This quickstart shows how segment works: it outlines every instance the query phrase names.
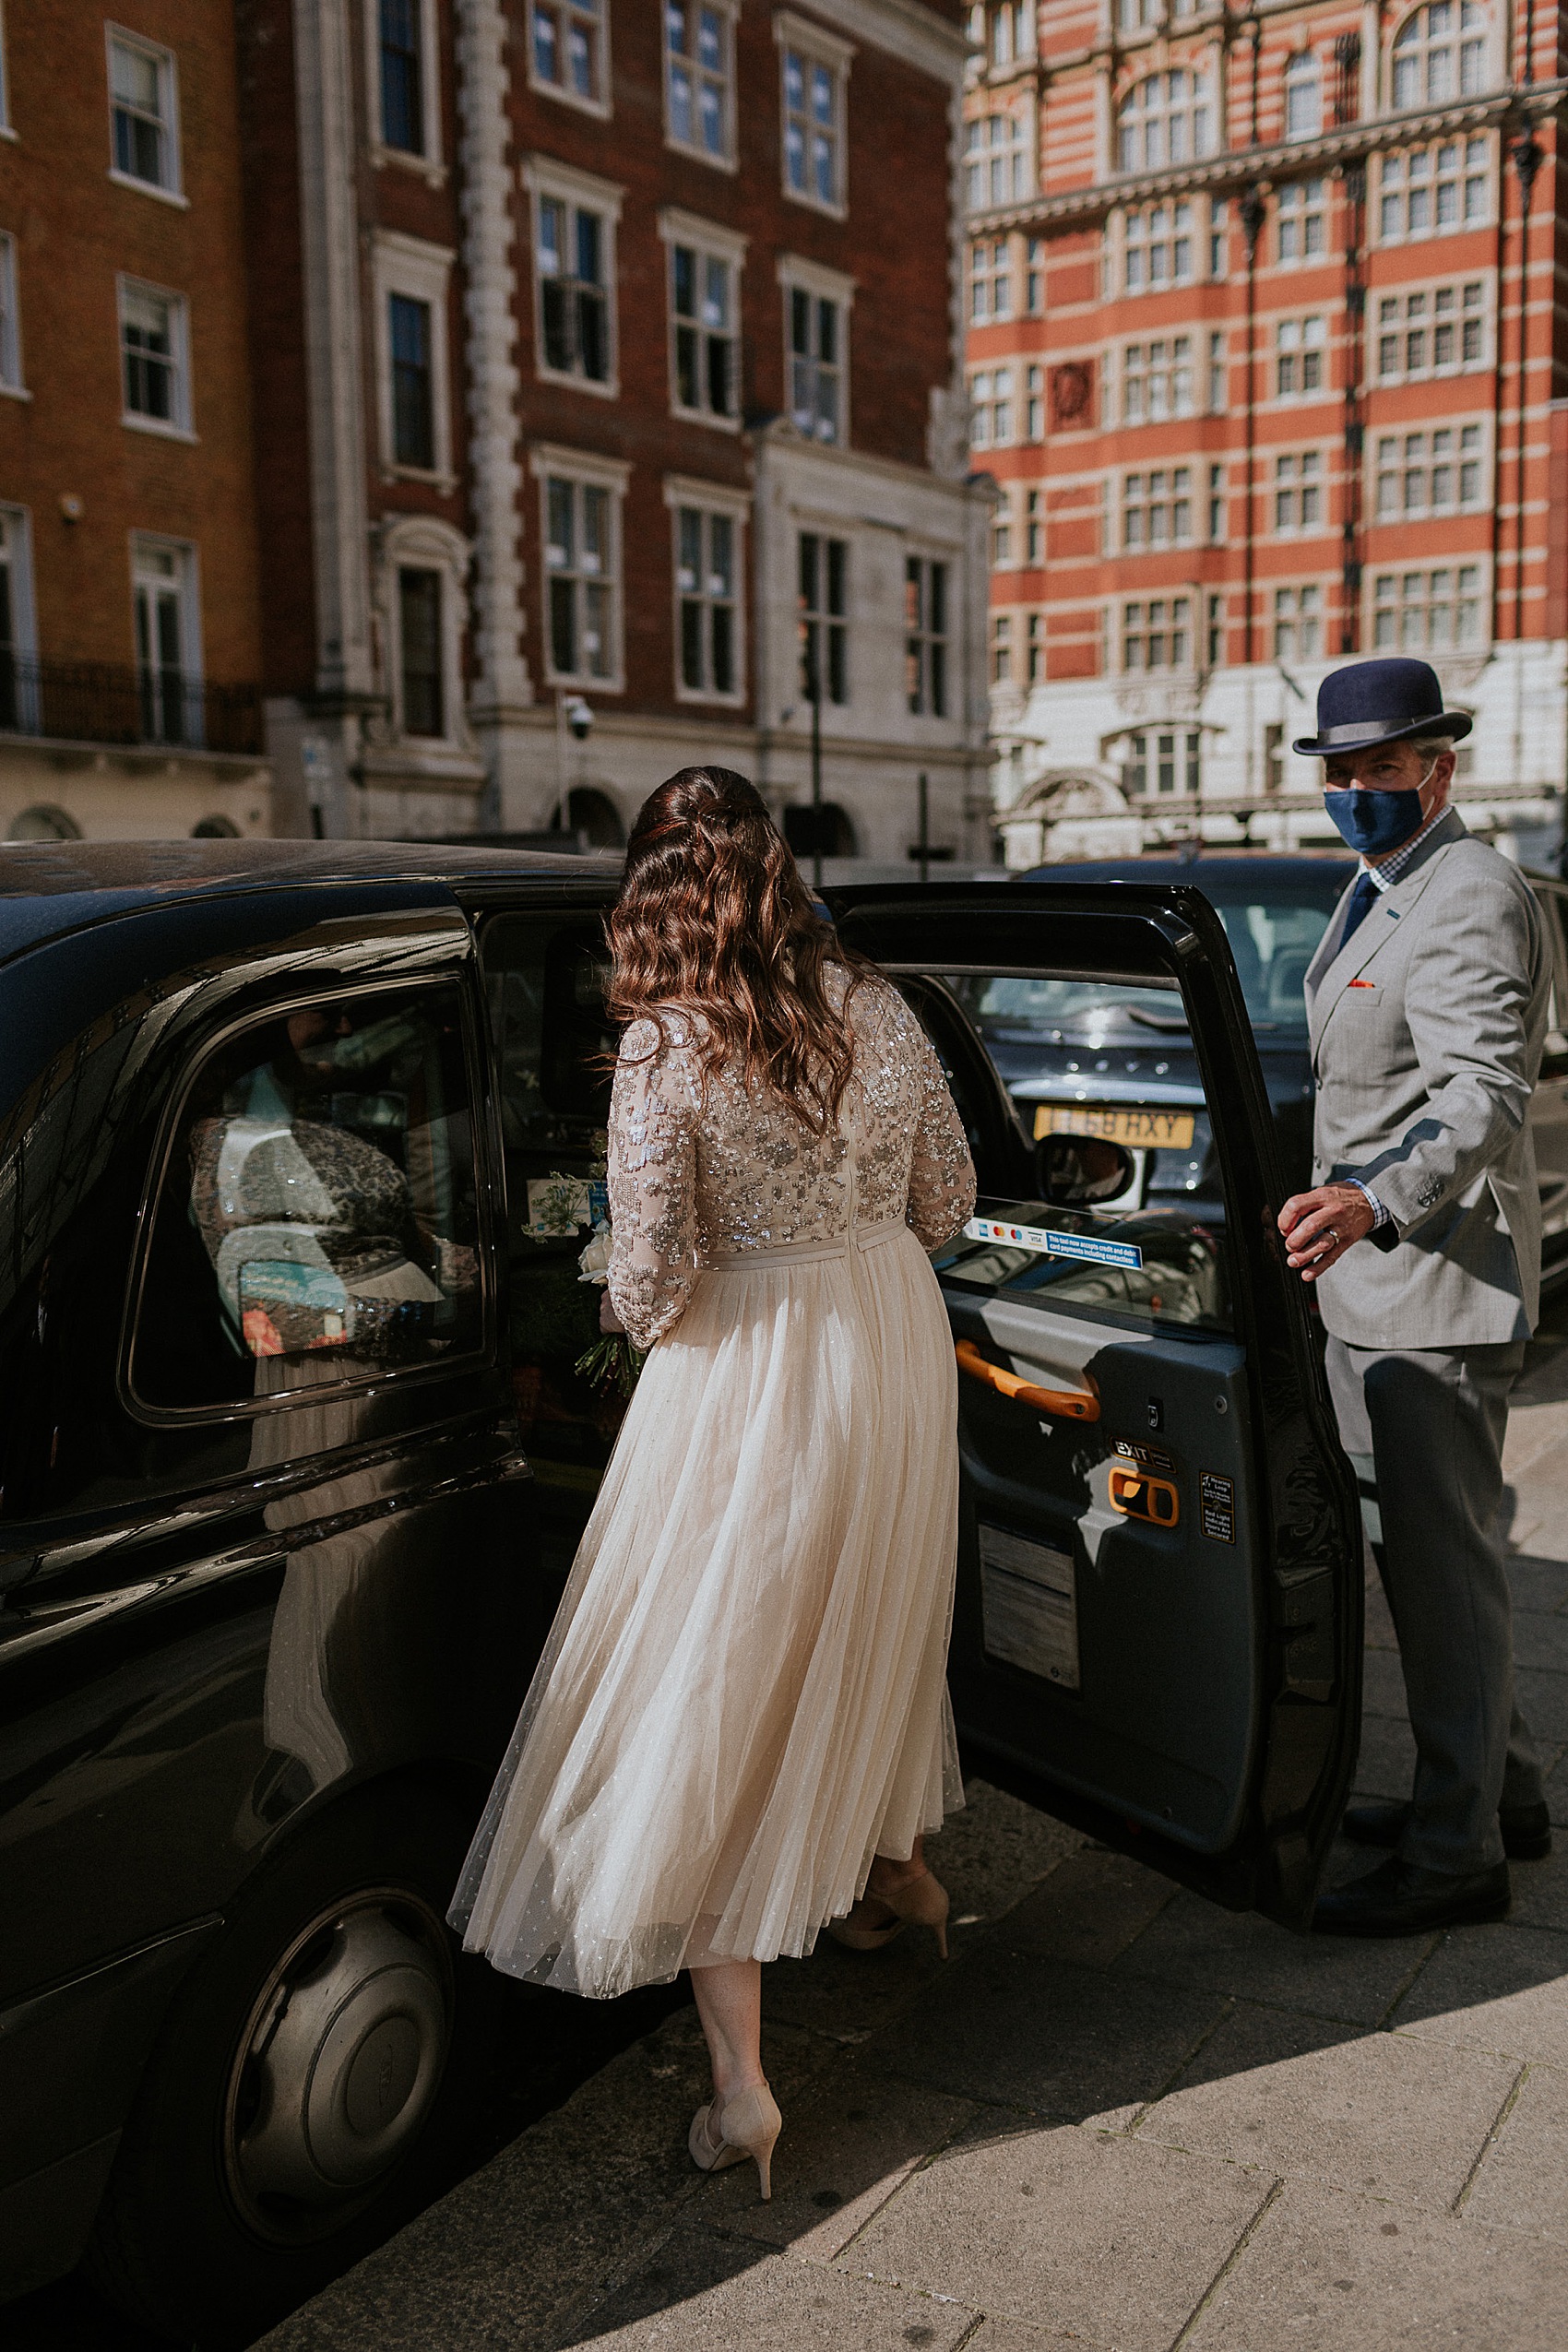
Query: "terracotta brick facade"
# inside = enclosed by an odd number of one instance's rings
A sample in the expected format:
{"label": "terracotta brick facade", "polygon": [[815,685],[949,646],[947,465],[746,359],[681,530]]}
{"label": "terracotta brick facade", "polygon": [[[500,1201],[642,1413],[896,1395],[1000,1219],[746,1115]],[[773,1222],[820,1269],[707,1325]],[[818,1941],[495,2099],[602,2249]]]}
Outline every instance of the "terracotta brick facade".
{"label": "terracotta brick facade", "polygon": [[[106,12],[69,0],[32,0],[4,12],[5,134],[0,139],[0,289],[8,315],[0,354],[0,502],[7,540],[0,746],[0,834],[187,834],[199,825],[250,833],[269,829],[269,782],[261,754],[261,639],[233,38],[229,14],[192,0],[142,0],[117,27],[142,66],[147,151],[139,158],[169,184],[116,169]],[[174,387],[160,374],[147,404],[173,407],[171,418],[134,412],[122,355],[123,307],[141,288],[164,307],[141,318],[172,326]],[[132,556],[170,565],[160,645],[138,644]],[[147,585],[156,636],[160,589]]]}
{"label": "terracotta brick facade", "polygon": [[1535,857],[1556,855],[1568,748],[1568,574],[1550,522],[1553,474],[1568,457],[1561,380],[1568,346],[1553,268],[1562,236],[1555,130],[1564,86],[1560,11],[1495,0],[1423,0],[1414,7],[1279,0],[1249,17],[1196,0],[1060,0],[1046,8],[975,8],[967,137],[968,361],[977,456],[999,483],[991,647],[996,790],[1013,862],[1183,837],[1288,843],[1324,833],[1314,770],[1288,752],[1327,667],[1376,650],[1420,651],[1478,723],[1461,763],[1460,799],[1470,822]]}
{"label": "terracotta brick facade", "polygon": [[[926,773],[938,850],[985,855],[984,496],[965,481],[954,175],[964,46],[956,1],[859,0],[834,11],[731,0],[686,10],[691,72],[714,81],[713,134],[681,135],[667,11],[622,0],[551,6],[548,56],[535,10],[489,0],[411,0],[398,20],[418,25],[434,129],[422,159],[394,154],[378,137],[383,14],[365,0],[324,0],[305,26],[285,0],[244,0],[239,15],[271,741],[288,826],[333,832],[530,831],[560,817],[614,840],[651,785],[682,762],[713,756],[751,769],[780,812],[810,797],[797,612],[802,530],[848,550],[846,693],[821,714],[831,847],[902,861],[914,837],[918,773]],[[427,480],[387,460],[385,252],[444,255],[447,445]],[[695,414],[677,398],[675,248],[725,264],[733,353],[722,413]],[[434,567],[451,660],[441,735],[412,728],[398,618],[410,571]],[[807,433],[792,421],[788,279],[837,308],[836,416]],[[543,240],[576,237],[585,209],[603,282],[560,296],[605,350],[553,366],[541,345]],[[792,53],[824,64],[833,148],[828,202],[789,191],[784,89]],[[904,617],[910,563],[944,569],[941,707],[913,707]],[[702,564],[728,608],[728,652],[704,667],[682,635],[718,627],[680,588],[682,513],[719,518]],[[572,551],[547,543],[550,514],[558,531],[610,534],[568,578]],[[564,671],[553,659],[563,627],[584,633]],[[567,43],[580,40],[584,88],[573,88]]]}

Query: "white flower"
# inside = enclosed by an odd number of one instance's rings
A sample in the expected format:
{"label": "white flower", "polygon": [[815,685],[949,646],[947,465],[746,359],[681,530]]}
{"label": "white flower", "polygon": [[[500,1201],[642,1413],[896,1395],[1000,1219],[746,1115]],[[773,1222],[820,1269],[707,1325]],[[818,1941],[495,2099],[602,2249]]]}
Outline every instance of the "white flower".
{"label": "white flower", "polygon": [[592,1283],[601,1287],[606,1285],[611,1260],[612,1234],[608,1225],[600,1225],[579,1256],[579,1281]]}

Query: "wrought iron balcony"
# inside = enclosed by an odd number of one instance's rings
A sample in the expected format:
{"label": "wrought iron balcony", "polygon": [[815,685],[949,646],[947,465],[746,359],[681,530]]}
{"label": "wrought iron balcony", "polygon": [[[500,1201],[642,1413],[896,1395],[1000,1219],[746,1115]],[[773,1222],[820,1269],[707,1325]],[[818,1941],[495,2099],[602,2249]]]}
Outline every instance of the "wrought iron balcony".
{"label": "wrought iron balcony", "polygon": [[263,750],[262,696],[255,683],[218,684],[172,667],[136,667],[97,663],[51,663],[0,648],[0,732],[67,742],[255,755]]}

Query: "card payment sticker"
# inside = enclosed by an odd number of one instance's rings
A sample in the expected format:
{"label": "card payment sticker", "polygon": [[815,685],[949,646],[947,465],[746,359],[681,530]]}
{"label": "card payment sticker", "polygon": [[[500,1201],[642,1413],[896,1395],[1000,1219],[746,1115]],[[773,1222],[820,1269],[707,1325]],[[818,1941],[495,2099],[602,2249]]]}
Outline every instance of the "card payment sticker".
{"label": "card payment sticker", "polygon": [[965,1237],[978,1241],[1010,1244],[1045,1253],[1134,1269],[1142,1269],[1143,1253],[1137,1245],[1103,1239],[1094,1234],[1070,1233],[978,1217],[970,1219],[964,1228]]}

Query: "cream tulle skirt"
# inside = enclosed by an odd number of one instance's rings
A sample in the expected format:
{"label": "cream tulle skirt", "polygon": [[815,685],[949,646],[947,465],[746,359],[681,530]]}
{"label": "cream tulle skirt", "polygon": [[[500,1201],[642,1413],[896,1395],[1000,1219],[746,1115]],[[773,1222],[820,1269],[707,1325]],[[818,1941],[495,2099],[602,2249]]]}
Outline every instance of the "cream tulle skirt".
{"label": "cream tulle skirt", "polygon": [[939,1288],[921,1244],[902,1224],[860,1229],[853,1246],[758,1253],[704,1271],[683,1319],[648,1356],[513,1740],[464,1869],[450,1918],[505,1972],[605,1998],[707,1962],[808,1953],[823,1923],[850,1908],[878,1852],[898,1859],[963,1800],[944,1677],[956,1563],[957,1493],[956,1365]]}

